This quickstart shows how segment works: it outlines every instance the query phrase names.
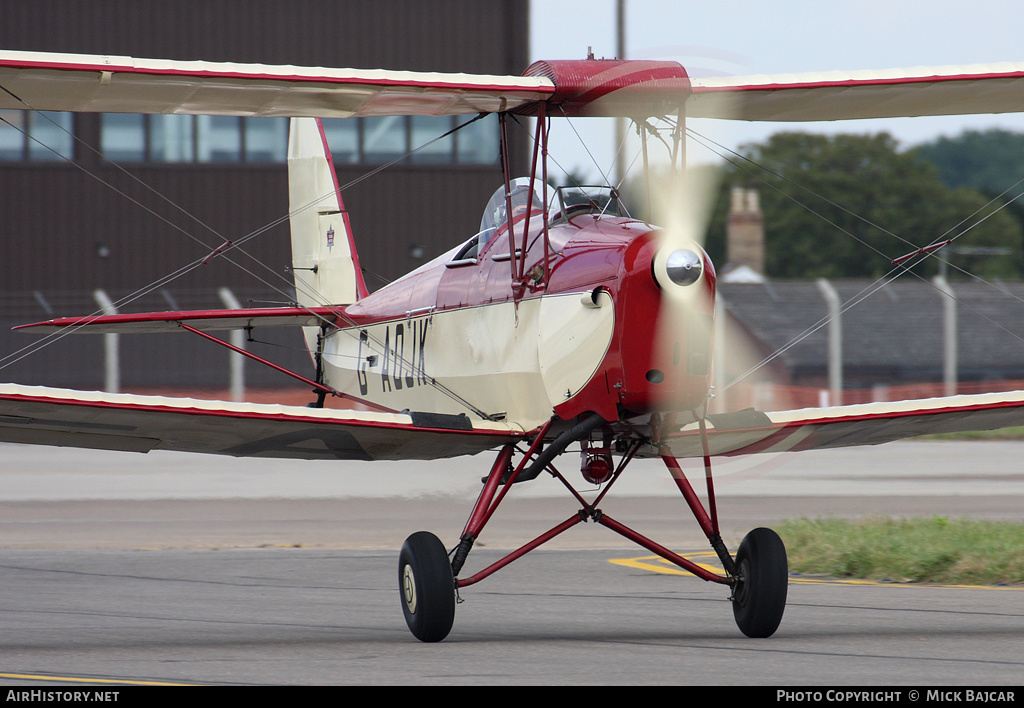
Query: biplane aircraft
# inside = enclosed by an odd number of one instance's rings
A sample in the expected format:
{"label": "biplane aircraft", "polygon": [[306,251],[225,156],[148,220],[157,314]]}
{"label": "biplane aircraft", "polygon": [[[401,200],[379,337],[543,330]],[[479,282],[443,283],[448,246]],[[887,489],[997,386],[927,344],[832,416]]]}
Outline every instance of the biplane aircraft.
{"label": "biplane aircraft", "polygon": [[[136,451],[156,449],[297,459],[430,460],[494,450],[494,459],[461,536],[449,547],[427,531],[411,535],[400,552],[398,580],[404,615],[415,637],[439,642],[453,626],[457,594],[582,521],[594,521],[705,580],[728,587],[738,628],[751,638],[772,636],[785,613],[788,573],[785,547],[771,529],[753,529],[732,555],[720,536],[712,473],[713,456],[881,443],[927,432],[995,428],[1024,422],[1024,392],[766,413],[752,410],[710,415],[716,273],[687,214],[684,187],[686,117],[792,121],[1019,111],[1024,109],[1024,65],[714,80],[694,80],[678,62],[597,60],[537,61],[521,77],[461,75],[148,60],[125,57],[0,52],[0,108],[9,109],[292,117],[288,160],[294,305],[289,307],[90,316],[25,325],[25,331],[140,332],[187,331],[231,347],[211,331],[301,326],[311,357],[311,375],[287,371],[317,392],[311,407],[220,402],[0,384],[0,441]],[[508,162],[474,236],[388,286],[370,294],[363,280],[353,235],[319,118],[399,114],[499,116],[503,141],[510,122],[535,121],[532,167],[527,177],[509,175]],[[614,186],[551,188],[547,181],[548,137],[553,120],[579,116],[615,116],[634,120],[646,147],[654,118],[665,118],[676,171],[670,195],[677,212],[663,228],[631,217]],[[634,459],[661,458],[725,569],[709,571],[601,512],[600,504]],[[512,487],[542,474],[560,479],[579,508],[537,539],[468,577],[462,573],[475,541]],[[584,479],[602,490],[588,502],[555,464],[563,454],[577,459]],[[702,460],[707,502],[694,491],[678,461],[683,458]],[[358,407],[324,407],[326,397],[343,397]],[[208,254],[211,259],[245,245],[226,242]],[[932,255],[924,244],[902,267]]]}

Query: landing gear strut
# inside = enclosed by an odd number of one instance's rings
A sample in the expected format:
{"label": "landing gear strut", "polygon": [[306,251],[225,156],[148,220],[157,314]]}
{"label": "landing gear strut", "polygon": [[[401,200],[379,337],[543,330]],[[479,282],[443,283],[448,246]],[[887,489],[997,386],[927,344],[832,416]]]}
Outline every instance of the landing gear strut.
{"label": "landing gear strut", "polygon": [[[734,559],[729,553],[720,535],[711,472],[711,462],[706,429],[701,425],[707,488],[708,507],[706,511],[668,447],[659,449],[661,457],[723,566],[724,574],[709,570],[667,549],[607,515],[597,507],[645,442],[637,440],[627,450],[602,491],[592,503],[588,503],[552,465],[554,455],[534,458],[550,426],[550,422],[540,430],[518,465],[512,466],[513,446],[505,446],[498,454],[459,542],[451,557],[435,536],[424,531],[410,536],[400,554],[399,580],[405,617],[412,633],[423,642],[436,642],[445,638],[453,625],[457,590],[478,582],[579,523],[593,521],[614,531],[674,564],[707,581],[731,586],[735,620],[740,630],[749,637],[769,637],[776,631],[782,619],[787,597],[788,571],[786,552],[781,539],[770,529],[756,528],[744,538]],[[539,466],[560,481],[582,507],[575,514],[532,541],[468,578],[458,577],[476,539],[504,497],[532,460],[531,474]]]}

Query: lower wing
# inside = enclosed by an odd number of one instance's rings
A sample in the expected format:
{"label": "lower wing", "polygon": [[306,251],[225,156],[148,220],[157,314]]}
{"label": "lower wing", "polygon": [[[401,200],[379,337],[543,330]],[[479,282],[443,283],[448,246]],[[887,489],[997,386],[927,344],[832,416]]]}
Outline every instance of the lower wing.
{"label": "lower wing", "polygon": [[[1024,391],[997,393],[773,412],[749,410],[726,414],[708,416],[708,437],[710,452],[715,455],[735,455],[764,452],[796,451],[876,444],[927,434],[988,430],[1024,424]],[[697,425],[690,425],[668,436],[667,442],[677,457],[693,457],[703,455],[703,446]]]}
{"label": "lower wing", "polygon": [[[424,413],[387,413],[78,391],[0,383],[0,442],[7,442],[143,452],[156,449],[242,456],[308,459],[436,459],[476,453],[525,438],[524,431],[508,423],[470,420],[467,416]],[[927,434],[994,429],[1024,424],[1024,391],[773,412],[748,410],[708,417],[708,439],[711,455],[724,455],[805,450],[876,444]],[[664,438],[676,457],[701,457],[704,451],[699,430],[694,423]]]}
{"label": "lower wing", "polygon": [[471,421],[465,416],[418,413],[389,413],[201,400],[78,391],[0,383],[0,442],[6,442],[145,452],[156,449],[255,457],[270,457],[304,459],[433,459],[472,454],[521,439],[522,431],[509,424]]}

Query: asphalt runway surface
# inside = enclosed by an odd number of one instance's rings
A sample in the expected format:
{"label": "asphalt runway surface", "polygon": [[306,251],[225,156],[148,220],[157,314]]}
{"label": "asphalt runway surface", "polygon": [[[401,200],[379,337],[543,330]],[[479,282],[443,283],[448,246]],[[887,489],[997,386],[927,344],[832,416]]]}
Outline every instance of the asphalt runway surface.
{"label": "asphalt runway surface", "polygon": [[[405,628],[397,589],[397,552],[408,533],[426,528],[454,546],[490,463],[486,458],[464,458],[438,463],[305,463],[225,459],[168,453],[141,455],[3,445],[0,456],[0,685],[265,684],[594,684],[984,686],[1019,684],[1024,666],[1024,591],[1020,588],[960,588],[838,583],[793,576],[783,625],[770,640],[747,640],[735,627],[726,588],[679,573],[602,527],[584,524],[463,592],[451,635],[439,645],[421,645]],[[1024,514],[1024,443],[904,443],[869,448],[716,461],[716,489],[725,540],[733,551],[747,529],[798,516],[961,516],[1020,520]],[[638,464],[601,508],[674,550],[708,563],[707,545],[664,467],[656,461]],[[542,479],[512,491],[470,556],[466,570],[472,573],[571,515],[576,507],[551,479]],[[696,489],[703,489],[703,469],[685,467]]]}

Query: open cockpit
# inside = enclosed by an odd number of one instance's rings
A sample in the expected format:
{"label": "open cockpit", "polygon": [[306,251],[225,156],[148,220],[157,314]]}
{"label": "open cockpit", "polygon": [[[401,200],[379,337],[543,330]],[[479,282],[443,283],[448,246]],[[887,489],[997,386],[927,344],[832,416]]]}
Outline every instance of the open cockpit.
{"label": "open cockpit", "polygon": [[532,216],[546,214],[549,226],[567,223],[575,216],[589,214],[599,218],[605,216],[629,216],[615,188],[608,186],[582,185],[554,187],[550,192],[546,211],[544,202],[535,185],[531,188],[531,180],[527,177],[521,177],[510,181],[508,193],[504,186],[497,188],[488,200],[482,216],[478,233],[464,243],[447,263],[448,267],[457,267],[476,263],[488,242],[508,221],[510,212],[514,223],[528,213]]}

